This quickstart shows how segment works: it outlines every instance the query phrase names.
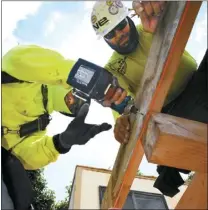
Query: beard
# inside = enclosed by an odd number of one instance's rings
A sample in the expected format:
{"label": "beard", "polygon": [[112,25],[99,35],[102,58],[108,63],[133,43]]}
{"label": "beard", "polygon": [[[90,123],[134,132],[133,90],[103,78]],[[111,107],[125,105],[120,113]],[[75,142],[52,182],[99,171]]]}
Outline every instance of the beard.
{"label": "beard", "polygon": [[129,41],[129,37],[130,33],[126,33],[126,34],[121,36],[117,44],[117,46],[122,47],[120,48],[125,47],[128,45]]}
{"label": "beard", "polygon": [[[128,22],[130,27],[130,32],[122,37],[120,39],[116,45],[110,43],[106,40],[104,39],[111,48],[120,54],[125,55],[126,55],[135,51],[138,45],[139,35],[134,23],[127,15]],[[128,41],[124,44],[121,45],[121,40],[128,36],[129,37]]]}

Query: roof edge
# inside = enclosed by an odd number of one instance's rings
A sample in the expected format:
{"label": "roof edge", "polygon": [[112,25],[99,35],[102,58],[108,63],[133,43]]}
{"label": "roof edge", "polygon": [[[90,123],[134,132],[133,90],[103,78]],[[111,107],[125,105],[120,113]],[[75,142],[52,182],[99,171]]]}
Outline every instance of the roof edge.
{"label": "roof edge", "polygon": [[[109,174],[113,171],[111,170],[102,168],[98,168],[87,166],[81,165],[77,165],[76,168],[79,168],[84,169],[90,171],[105,173],[107,173]],[[157,177],[153,176],[140,175],[136,175],[135,178],[137,178],[149,180],[156,180]]]}

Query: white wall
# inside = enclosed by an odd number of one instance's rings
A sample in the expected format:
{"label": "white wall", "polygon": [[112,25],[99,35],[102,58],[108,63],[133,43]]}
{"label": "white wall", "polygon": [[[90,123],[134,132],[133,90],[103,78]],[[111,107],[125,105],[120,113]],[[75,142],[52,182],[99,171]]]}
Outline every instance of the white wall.
{"label": "white wall", "polygon": [[[98,187],[101,186],[107,186],[109,178],[110,178],[110,174],[106,173],[103,173],[84,169],[82,170],[81,181],[81,186],[80,205],[80,209],[98,209],[100,208],[99,201],[99,194]],[[162,194],[157,189],[153,187],[154,181],[155,180],[151,180],[141,179],[135,178],[135,179],[132,185],[131,190],[135,190],[154,193],[157,193]],[[167,204],[170,209],[174,209],[177,203],[184,192],[186,188],[186,186],[182,186],[180,189],[180,193],[179,193],[173,198],[165,197]]]}
{"label": "white wall", "polygon": [[[71,191],[72,189],[71,194],[69,206],[69,209],[73,209],[74,205],[74,201],[75,195],[74,197],[75,190],[75,186],[74,184],[72,188]],[[75,176],[74,183],[76,183],[76,178]]]}

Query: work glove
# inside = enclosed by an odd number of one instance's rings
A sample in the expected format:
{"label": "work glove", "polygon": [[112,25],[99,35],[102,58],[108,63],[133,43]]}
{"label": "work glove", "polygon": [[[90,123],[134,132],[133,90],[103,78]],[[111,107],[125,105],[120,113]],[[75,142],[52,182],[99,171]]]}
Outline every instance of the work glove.
{"label": "work glove", "polygon": [[184,184],[184,181],[181,176],[179,172],[186,174],[190,173],[190,171],[189,170],[181,169],[165,166],[158,165],[157,167],[157,171],[159,174],[153,186],[159,190],[163,194],[170,197],[174,197],[179,191],[180,193],[179,187]]}
{"label": "work glove", "polygon": [[102,123],[101,125],[91,124],[87,124],[84,122],[86,117],[89,110],[89,104],[84,104],[80,109],[76,117],[68,126],[65,131],[60,134],[56,135],[53,137],[54,145],[58,152],[62,154],[68,152],[73,145],[82,145],[86,144],[89,140],[98,134],[104,131],[111,129],[111,125],[107,123]]}

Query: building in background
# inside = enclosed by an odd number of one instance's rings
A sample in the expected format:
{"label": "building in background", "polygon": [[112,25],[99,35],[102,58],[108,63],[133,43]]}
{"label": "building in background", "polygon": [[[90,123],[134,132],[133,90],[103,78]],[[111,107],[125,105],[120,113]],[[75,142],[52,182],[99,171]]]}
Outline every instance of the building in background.
{"label": "building in background", "polygon": [[[69,202],[69,209],[100,209],[101,202],[107,185],[111,174],[110,170],[95,168],[88,167],[84,166],[77,166],[75,170],[72,186],[71,196]],[[159,190],[153,187],[156,177],[139,175],[135,177],[135,178],[123,209],[174,209],[187,187],[187,185],[183,185],[180,189],[180,193],[172,198],[162,195]]]}

